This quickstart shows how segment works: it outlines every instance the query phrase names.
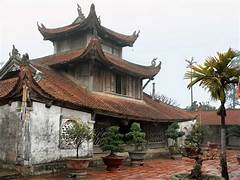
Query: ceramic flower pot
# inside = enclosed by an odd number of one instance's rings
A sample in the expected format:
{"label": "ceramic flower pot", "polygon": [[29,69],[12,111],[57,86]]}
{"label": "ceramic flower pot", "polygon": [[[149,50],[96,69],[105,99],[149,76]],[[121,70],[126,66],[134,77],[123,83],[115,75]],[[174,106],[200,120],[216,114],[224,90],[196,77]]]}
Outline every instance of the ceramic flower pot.
{"label": "ceramic flower pot", "polygon": [[72,176],[86,176],[87,174],[87,169],[89,165],[89,163],[91,159],[89,158],[84,159],[78,158],[74,158],[70,159],[67,159],[66,162],[67,168],[69,169],[71,177]]}
{"label": "ceramic flower pot", "polygon": [[129,156],[131,160],[131,165],[134,166],[142,166],[144,164],[144,160],[146,152],[147,151],[132,151],[127,153],[129,153]]}
{"label": "ceramic flower pot", "polygon": [[122,165],[125,158],[126,157],[114,155],[109,155],[105,157],[102,157],[104,163],[107,167],[106,170],[109,171],[114,171],[119,170],[121,165]]}

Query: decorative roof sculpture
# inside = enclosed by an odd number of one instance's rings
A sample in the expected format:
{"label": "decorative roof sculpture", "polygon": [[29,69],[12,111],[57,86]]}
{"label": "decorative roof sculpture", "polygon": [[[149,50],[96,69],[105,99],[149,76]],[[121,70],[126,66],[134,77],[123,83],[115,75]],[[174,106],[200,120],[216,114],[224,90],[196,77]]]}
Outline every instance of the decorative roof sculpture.
{"label": "decorative roof sculpture", "polygon": [[93,34],[97,32],[97,35],[103,39],[106,39],[112,41],[116,44],[122,47],[127,46],[133,46],[134,42],[135,42],[139,35],[140,30],[139,32],[134,31],[132,35],[125,35],[111,30],[101,25],[100,18],[97,17],[94,4],[92,4],[90,10],[89,14],[86,19],[83,14],[79,5],[78,6],[78,15],[79,15],[75,21],[71,24],[63,27],[50,29],[51,28],[46,28],[43,24],[39,25],[38,23],[38,28],[40,32],[43,36],[44,40],[48,40],[53,41],[58,38],[64,37],[75,34],[81,32],[87,31],[91,30]]}

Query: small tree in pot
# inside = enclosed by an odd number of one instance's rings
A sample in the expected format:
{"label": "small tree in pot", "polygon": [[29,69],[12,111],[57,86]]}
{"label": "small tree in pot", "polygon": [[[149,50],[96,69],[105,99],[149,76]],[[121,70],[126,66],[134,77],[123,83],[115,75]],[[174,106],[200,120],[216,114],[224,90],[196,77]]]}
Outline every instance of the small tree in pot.
{"label": "small tree in pot", "polygon": [[129,151],[129,156],[131,160],[131,164],[134,165],[143,165],[144,163],[144,157],[146,153],[146,142],[145,137],[146,135],[142,130],[139,123],[134,122],[131,126],[130,131],[130,132],[125,135],[127,140],[128,144],[133,145],[134,145],[134,149],[133,151]]}
{"label": "small tree in pot", "polygon": [[185,133],[181,131],[179,131],[179,127],[180,128],[177,122],[173,123],[168,127],[168,128],[165,133],[166,137],[172,139],[174,142],[174,144],[170,146],[169,147],[169,151],[171,155],[172,158],[175,159],[181,158],[181,150],[179,146],[178,147],[177,139],[183,136]]}
{"label": "small tree in pot", "polygon": [[107,156],[102,158],[104,163],[107,167],[106,169],[109,171],[119,170],[120,165],[122,164],[125,157],[116,155],[117,152],[121,152],[124,150],[123,146],[124,142],[123,139],[124,135],[120,133],[119,132],[119,127],[117,126],[110,126],[104,134],[100,146],[103,151],[110,151],[110,154]]}
{"label": "small tree in pot", "polygon": [[212,175],[202,174],[202,162],[209,159],[207,155],[204,155],[204,154],[201,148],[201,145],[203,141],[204,135],[205,130],[204,129],[199,123],[195,123],[192,128],[191,132],[186,136],[185,143],[185,152],[187,157],[195,160],[195,164],[193,169],[192,169],[190,174],[177,174],[171,177],[172,180],[183,180],[181,179],[190,180],[202,180],[207,179],[218,180],[222,180],[223,178],[216,176]]}
{"label": "small tree in pot", "polygon": [[204,134],[204,130],[202,126],[198,123],[195,123],[192,128],[191,132],[186,136],[185,143],[185,149],[187,157],[194,159],[195,159],[195,165],[191,172],[191,173],[189,176],[189,178],[201,179],[202,177],[202,170],[203,154],[201,149],[201,145],[203,142]]}
{"label": "small tree in pot", "polygon": [[67,135],[68,137],[66,138],[73,140],[76,145],[76,158],[69,158],[67,161],[67,167],[72,171],[74,171],[70,174],[74,175],[77,175],[82,176],[87,174],[86,170],[89,164],[90,158],[79,158],[79,148],[84,142],[88,142],[93,139],[94,133],[93,129],[92,129],[87,125],[89,124],[74,122],[72,126],[66,130]]}

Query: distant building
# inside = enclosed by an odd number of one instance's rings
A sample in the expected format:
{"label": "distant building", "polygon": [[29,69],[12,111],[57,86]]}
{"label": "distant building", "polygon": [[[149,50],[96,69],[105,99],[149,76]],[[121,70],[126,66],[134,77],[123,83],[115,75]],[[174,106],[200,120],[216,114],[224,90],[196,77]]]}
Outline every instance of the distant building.
{"label": "distant building", "polygon": [[[197,115],[197,120],[206,127],[208,128],[208,132],[205,136],[204,141],[206,143],[216,143],[220,145],[221,143],[221,120],[220,116],[218,116],[216,111],[200,111],[196,113]],[[225,122],[226,122],[226,127],[233,126],[240,126],[240,109],[233,109],[225,111],[227,114]],[[239,137],[229,136],[227,136],[227,146],[236,147],[240,147],[240,141]]]}
{"label": "distant building", "polygon": [[131,122],[139,121],[146,134],[147,139],[150,146],[166,146],[165,131],[170,122],[192,120],[193,116],[183,110],[155,101],[148,95],[143,92],[144,86],[143,79],[153,80],[160,70],[160,65],[153,60],[150,66],[138,65],[122,59],[122,49],[126,46],[132,46],[138,37],[139,33],[135,32],[131,35],[124,35],[113,31],[103,26],[96,14],[94,5],[92,5],[88,17],[84,16],[79,6],[78,9],[78,16],[73,23],[67,26],[54,29],[49,29],[42,25],[37,26],[45,40],[50,40],[54,47],[54,55],[29,60],[27,54],[21,56],[14,46],[8,62],[4,65],[0,72],[0,160],[7,164],[17,164],[30,166],[31,173],[35,171],[39,164],[45,164],[50,169],[51,162],[75,155],[74,144],[65,138],[66,130],[74,121],[89,123],[91,127],[95,129],[96,136],[93,142],[85,143],[79,152],[82,156],[93,153],[93,148],[97,147],[106,128],[112,125],[119,125],[122,133],[128,132]]}

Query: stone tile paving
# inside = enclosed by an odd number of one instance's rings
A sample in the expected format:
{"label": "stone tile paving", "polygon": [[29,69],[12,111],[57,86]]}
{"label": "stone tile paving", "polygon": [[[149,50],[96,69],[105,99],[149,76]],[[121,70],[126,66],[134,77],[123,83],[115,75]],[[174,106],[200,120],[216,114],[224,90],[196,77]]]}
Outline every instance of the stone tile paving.
{"label": "stone tile paving", "polygon": [[[190,172],[194,164],[193,160],[186,158],[181,159],[183,160],[170,160],[166,159],[148,160],[145,162],[144,166],[140,167],[128,167],[124,166],[120,171],[114,172],[108,172],[104,170],[96,169],[89,169],[88,176],[84,179],[95,180],[168,180],[173,175],[179,173],[185,173]],[[228,151],[228,162],[230,178],[232,180],[240,180],[240,165],[238,165],[236,158],[236,152],[232,151]],[[203,167],[203,172],[209,174],[216,175],[220,175],[220,171],[219,160],[209,160],[204,162]],[[68,179],[65,174],[57,176],[46,176],[30,177],[26,180],[64,180]]]}

